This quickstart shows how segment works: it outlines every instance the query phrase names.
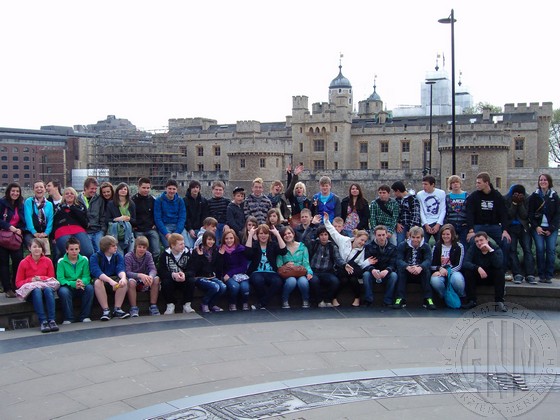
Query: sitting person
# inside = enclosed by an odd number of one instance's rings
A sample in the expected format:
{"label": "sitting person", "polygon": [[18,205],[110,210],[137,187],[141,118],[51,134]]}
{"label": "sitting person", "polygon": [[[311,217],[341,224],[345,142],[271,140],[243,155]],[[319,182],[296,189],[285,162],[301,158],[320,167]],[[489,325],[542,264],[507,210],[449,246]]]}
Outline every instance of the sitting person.
{"label": "sitting person", "polygon": [[438,295],[443,298],[446,286],[446,279],[451,282],[451,285],[460,298],[465,297],[465,280],[461,271],[464,255],[464,248],[452,224],[444,224],[440,230],[440,237],[433,249],[432,266],[432,273],[430,281],[431,285]]}
{"label": "sitting person", "polygon": [[317,215],[313,218],[311,211],[307,208],[300,210],[299,217],[300,222],[294,229],[296,236],[296,240],[306,242],[315,239],[315,232],[321,224],[321,215]]}
{"label": "sitting person", "polygon": [[[250,232],[252,228],[257,228],[258,226],[258,222],[256,218],[252,216],[250,216],[246,219],[245,224],[240,237],[240,243],[245,244],[247,241],[249,234],[249,230]],[[256,240],[256,237],[253,237],[253,240]],[[254,229],[253,232],[255,232]]]}
{"label": "sitting person", "polygon": [[194,291],[194,278],[187,271],[187,267],[190,256],[189,252],[185,247],[184,237],[181,234],[173,233],[168,236],[169,246],[162,254],[159,260],[158,271],[161,283],[161,291],[167,306],[164,315],[170,315],[175,313],[175,292],[178,288],[182,293],[182,297],[181,301],[183,308],[183,313],[192,313],[196,311],[191,307]]}
{"label": "sitting person", "polygon": [[470,245],[467,251],[463,265],[466,285],[467,302],[462,307],[462,309],[470,309],[477,306],[476,295],[476,287],[478,283],[489,284],[494,286],[494,297],[500,311],[507,312],[504,302],[505,288],[505,270],[503,266],[503,258],[501,249],[493,243],[489,243],[488,235],[482,231],[477,231],[474,237],[474,245]]}
{"label": "sitting person", "polygon": [[367,306],[372,305],[374,301],[373,288],[373,283],[385,283],[385,293],[383,302],[386,307],[393,304],[395,287],[397,283],[396,263],[397,251],[397,247],[389,241],[387,228],[383,225],[379,225],[374,228],[374,238],[372,242],[366,246],[366,257],[371,265],[363,274],[363,281],[365,293],[364,300]]}
{"label": "sitting person", "polygon": [[225,232],[223,236],[223,243],[218,251],[223,255],[223,281],[226,285],[228,294],[229,306],[229,311],[236,311],[239,295],[241,295],[242,310],[246,311],[250,309],[248,302],[249,298],[249,277],[246,273],[248,265],[248,261],[245,255],[245,246],[241,245],[237,236],[234,230],[230,229]]}
{"label": "sitting person", "polygon": [[159,286],[160,282],[152,255],[148,250],[149,244],[147,237],[139,236],[135,238],[134,246],[134,250],[126,254],[124,258],[126,275],[129,283],[128,288],[128,298],[131,306],[130,313],[132,317],[139,317],[139,309],[137,305],[137,291],[146,292],[150,291],[150,302],[149,311],[152,316],[160,315],[157,303],[159,292]]}
{"label": "sitting person", "polygon": [[194,244],[194,249],[200,246],[201,245],[203,236],[206,231],[216,234],[218,227],[218,222],[215,218],[211,217],[206,217],[203,222],[203,227],[199,230],[197,238]]}
{"label": "sitting person", "polygon": [[63,313],[63,324],[69,324],[74,322],[74,309],[73,300],[76,296],[81,299],[81,310],[78,318],[80,322],[91,322],[90,318],[94,292],[94,288],[91,282],[89,263],[88,258],[80,254],[80,241],[74,237],[70,237],[65,244],[66,252],[64,256],[58,261],[56,270],[57,278],[61,285],[57,293],[60,300]]}
{"label": "sitting person", "polygon": [[[45,282],[54,279],[54,267],[51,259],[45,256],[45,248],[44,241],[37,238],[32,238],[30,244],[30,254],[21,261],[17,271],[15,284],[17,289],[16,294],[23,296],[22,291],[27,288],[26,284],[34,282]],[[54,293],[55,289],[51,287],[38,287],[32,289],[25,297],[26,301],[31,301],[38,317],[41,333],[57,332],[59,329],[55,321],[55,302]]]}
{"label": "sitting person", "polygon": [[428,309],[432,310],[436,309],[432,299],[432,290],[430,284],[430,269],[432,257],[431,249],[428,244],[424,242],[424,232],[421,227],[415,226],[409,230],[410,238],[398,245],[397,250],[397,273],[398,277],[396,299],[393,308],[398,309],[403,309],[406,305],[406,286],[408,282],[419,282],[422,286],[424,301],[423,306]]}
{"label": "sitting person", "polygon": [[[117,240],[112,236],[107,235],[102,237],[99,244],[100,250],[92,255],[89,260],[91,277],[94,279],[94,285],[95,295],[102,309],[101,321],[109,321],[113,316],[122,319],[128,318],[130,314],[122,310],[122,305],[127,293],[128,282],[126,276],[124,261],[124,257],[117,250]],[[109,308],[107,290],[114,291],[114,308],[112,314]]]}
{"label": "sitting person", "polygon": [[201,289],[205,294],[202,299],[201,309],[203,313],[216,312],[221,312],[224,310],[215,303],[226,292],[226,285],[220,280],[222,268],[222,255],[218,250],[216,243],[216,237],[214,233],[210,231],[206,231],[203,235],[201,244],[193,249],[189,269],[194,274],[195,280],[195,286]]}

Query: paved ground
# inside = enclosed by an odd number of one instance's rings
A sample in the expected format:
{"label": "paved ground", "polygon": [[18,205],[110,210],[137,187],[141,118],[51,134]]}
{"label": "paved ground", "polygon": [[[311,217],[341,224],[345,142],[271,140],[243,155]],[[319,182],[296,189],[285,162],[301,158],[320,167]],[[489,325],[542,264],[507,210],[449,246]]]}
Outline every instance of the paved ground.
{"label": "paved ground", "polygon": [[[409,308],[401,311],[365,308],[345,309],[279,310],[210,314],[203,317],[198,314],[151,317],[65,326],[58,333],[40,334],[37,329],[0,332],[0,419],[97,419],[113,417],[124,419],[150,418],[175,411],[175,414],[156,418],[238,418],[242,416],[219,416],[219,410],[243,406],[246,413],[269,413],[267,417],[297,419],[374,418],[477,418],[456,396],[443,390],[451,381],[449,376],[437,376],[448,372],[449,354],[445,347],[457,326],[474,317],[450,310],[426,311],[420,308]],[[547,389],[542,398],[520,417],[535,419],[557,418],[560,397],[556,385],[551,392]],[[555,343],[560,336],[560,312],[536,311],[537,315],[555,337],[545,338],[546,343],[554,342],[551,372],[556,374],[558,353]],[[503,351],[503,366],[520,366],[524,363]],[[540,327],[532,325],[533,339],[539,342]],[[478,338],[472,335],[466,345],[475,348]],[[289,409],[265,410],[264,403]],[[523,412],[521,407],[507,416],[493,415],[499,419]],[[496,314],[498,323],[513,314]],[[483,343],[482,348],[496,350],[493,343]],[[255,395],[244,402],[234,399],[248,395]],[[365,389],[375,386],[379,393],[374,395]],[[328,391],[333,383],[337,383],[336,392]],[[515,319],[525,316],[518,312]]]}

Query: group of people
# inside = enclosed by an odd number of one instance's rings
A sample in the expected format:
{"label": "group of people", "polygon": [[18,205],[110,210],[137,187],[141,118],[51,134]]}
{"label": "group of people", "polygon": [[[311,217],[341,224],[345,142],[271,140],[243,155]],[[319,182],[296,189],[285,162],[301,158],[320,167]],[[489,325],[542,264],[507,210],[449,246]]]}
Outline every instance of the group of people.
{"label": "group of people", "polygon": [[[422,179],[422,190],[416,194],[407,191],[403,182],[379,186],[376,199],[368,203],[359,184],[351,184],[346,198],[341,199],[331,191],[331,179],[321,176],[317,193],[308,196],[306,185],[298,179],[303,167],[288,168],[287,189],[281,181],[275,181],[265,195],[263,179],[255,178],[249,195],[241,187],[233,188],[231,201],[224,196],[225,184],[216,180],[212,185],[212,197],[202,197],[200,182],[191,181],[184,197],[179,197],[177,181],[170,179],[159,197],[152,196],[150,179],[139,178],[137,194],[131,196],[128,184],[98,183],[95,177],[88,177],[80,194],[70,187],[62,189],[57,181],[34,183],[32,196],[24,200],[18,183],[10,184],[0,202],[0,229],[24,237],[24,245],[16,249],[0,246],[1,283],[7,297],[19,297],[33,302],[43,332],[56,331],[54,291],[61,301],[64,324],[89,321],[94,295],[102,309],[101,320],[139,316],[137,292],[149,292],[149,314],[160,315],[158,304],[160,290],[166,305],[164,314],[176,313],[176,305],[185,313],[192,313],[195,287],[203,292],[201,312],[221,312],[220,299],[226,294],[230,311],[266,308],[276,296],[281,296],[282,307],[289,310],[295,288],[299,290],[303,307],[338,307],[342,288],[350,287],[353,297],[352,306],[373,305],[375,284],[384,286],[383,304],[398,309],[406,306],[407,283],[414,282],[421,284],[424,308],[435,309],[434,292],[441,297],[450,289],[457,295],[464,309],[476,306],[476,285],[486,282],[494,286],[496,303],[504,311],[505,272],[510,267],[515,283],[550,283],[553,276],[560,203],[549,174],[540,174],[536,191],[528,195],[522,185],[514,185],[505,197],[492,187],[488,173],[480,173],[476,179],[476,190],[470,194],[462,190],[462,179],[454,175],[448,179],[448,193],[435,187],[436,179],[429,175]],[[73,300],[82,299],[79,315],[75,317]],[[130,308],[128,312],[122,308],[127,296]],[[532,249],[533,241],[536,248],[536,271]],[[109,294],[113,294],[113,310],[109,306]],[[518,243],[524,256],[518,257]],[[24,247],[30,251],[24,259]],[[250,306],[250,292],[254,297]]]}

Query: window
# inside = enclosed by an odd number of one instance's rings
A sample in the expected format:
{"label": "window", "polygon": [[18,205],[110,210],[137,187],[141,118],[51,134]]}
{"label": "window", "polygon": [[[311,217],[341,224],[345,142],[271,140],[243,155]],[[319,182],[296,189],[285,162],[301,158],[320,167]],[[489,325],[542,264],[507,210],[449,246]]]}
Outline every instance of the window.
{"label": "window", "polygon": [[7,156],[2,156],[1,159],[3,161],[7,161],[7,159],[8,161]]}
{"label": "window", "polygon": [[18,153],[19,151],[20,150],[16,147],[13,147],[13,153]]}
{"label": "window", "polygon": [[24,173],[24,178],[27,179],[31,178],[30,177],[30,174],[26,173],[25,175]]}
{"label": "window", "polygon": [[323,152],[324,150],[324,141],[323,139],[313,140],[314,150],[314,152]]}
{"label": "window", "polygon": [[334,151],[336,152],[340,151],[339,150],[338,142],[334,142]]}
{"label": "window", "polygon": [[183,156],[187,156],[187,147],[185,146],[181,146],[179,149],[181,155]]}
{"label": "window", "polygon": [[7,152],[7,147],[3,146],[0,148],[0,152]]}
{"label": "window", "polygon": [[221,147],[219,146],[214,146],[214,155],[217,156],[221,156]]}
{"label": "window", "polygon": [[478,155],[471,155],[471,165],[474,166],[478,166]]}
{"label": "window", "polygon": [[30,160],[29,156],[24,156],[23,159],[23,161],[30,161]]}
{"label": "window", "polygon": [[524,150],[524,139],[515,139],[515,149],[516,151],[520,151]]}
{"label": "window", "polygon": [[29,152],[29,148],[28,147],[24,147],[23,150],[23,152],[27,152],[25,153]]}
{"label": "window", "polygon": [[259,163],[259,167],[261,168],[265,168],[266,166],[266,158],[260,158]]}
{"label": "window", "polygon": [[364,142],[361,142],[359,146],[359,152],[362,153],[368,153],[368,144]]}
{"label": "window", "polygon": [[2,165],[1,168],[3,170],[8,170],[8,166],[6,165]]}
{"label": "window", "polygon": [[8,174],[4,173],[3,175],[2,173],[2,178],[6,179],[7,177],[8,179]]}
{"label": "window", "polygon": [[48,174],[52,173],[52,167],[47,167],[47,172]]}
{"label": "window", "polygon": [[303,153],[304,149],[304,147],[303,143],[299,143],[299,149],[300,153]]}
{"label": "window", "polygon": [[19,157],[17,156],[13,156],[12,159],[14,161],[18,161],[19,159]]}
{"label": "window", "polygon": [[13,165],[13,170],[19,170],[19,165]]}
{"label": "window", "polygon": [[410,152],[410,142],[408,141],[403,141],[402,144],[402,151],[403,153],[407,153]]}
{"label": "window", "polygon": [[200,163],[196,166],[198,166],[198,170],[199,172],[203,172],[204,170],[204,164]]}
{"label": "window", "polygon": [[17,173],[16,172],[13,176],[13,177],[15,180],[19,179],[19,174]]}
{"label": "window", "polygon": [[408,161],[402,161],[401,163],[401,167],[403,170],[407,170],[410,169],[410,162]]}
{"label": "window", "polygon": [[246,163],[245,158],[241,158],[240,161],[240,168],[244,168],[246,167]]}
{"label": "window", "polygon": [[515,161],[515,166],[516,168],[520,168],[524,167],[524,160],[520,159],[516,160]]}
{"label": "window", "polygon": [[389,169],[389,166],[387,161],[384,161],[380,162],[380,169]]}
{"label": "window", "polygon": [[500,177],[496,177],[495,187],[498,189],[502,188],[502,178]]}
{"label": "window", "polygon": [[217,171],[221,171],[221,164],[217,163],[214,166],[214,170]]}
{"label": "window", "polygon": [[338,164],[339,163],[335,161],[334,164],[334,169],[337,170],[339,169]]}
{"label": "window", "polygon": [[368,162],[360,162],[360,169],[363,170],[367,170],[368,168]]}
{"label": "window", "polygon": [[314,170],[316,171],[320,171],[324,170],[324,160],[314,160]]}
{"label": "window", "polygon": [[204,156],[204,150],[202,146],[197,146],[197,156],[201,157]]}
{"label": "window", "polygon": [[381,142],[380,145],[380,152],[383,153],[388,153],[389,151],[389,143],[387,142]]}

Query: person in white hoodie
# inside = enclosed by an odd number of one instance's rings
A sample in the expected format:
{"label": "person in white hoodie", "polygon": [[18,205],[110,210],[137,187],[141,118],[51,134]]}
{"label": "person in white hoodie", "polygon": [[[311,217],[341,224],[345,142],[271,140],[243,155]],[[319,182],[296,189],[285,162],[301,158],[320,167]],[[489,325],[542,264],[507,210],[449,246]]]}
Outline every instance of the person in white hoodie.
{"label": "person in white hoodie", "polygon": [[352,238],[344,236],[337,231],[330,222],[328,212],[323,214],[324,225],[333,240],[338,247],[341,258],[345,261],[345,266],[339,267],[337,273],[340,280],[340,284],[333,300],[333,306],[340,306],[337,297],[341,289],[347,284],[351,285],[354,295],[352,306],[359,307],[360,303],[361,287],[358,280],[362,277],[363,269],[373,264],[370,260],[365,258],[365,250],[364,246],[369,237],[368,231],[362,230],[354,230]]}

